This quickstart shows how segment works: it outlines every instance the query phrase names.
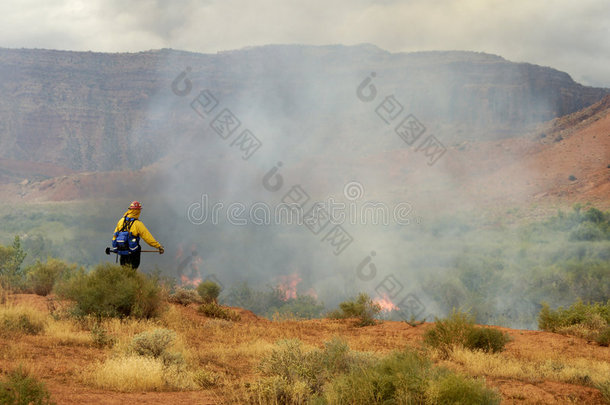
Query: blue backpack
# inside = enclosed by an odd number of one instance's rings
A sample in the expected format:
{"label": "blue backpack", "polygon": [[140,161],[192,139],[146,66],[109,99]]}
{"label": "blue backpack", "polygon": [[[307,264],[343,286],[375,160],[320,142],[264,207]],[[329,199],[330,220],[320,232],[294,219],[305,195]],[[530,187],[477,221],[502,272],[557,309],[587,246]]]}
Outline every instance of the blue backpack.
{"label": "blue backpack", "polygon": [[139,236],[133,236],[130,231],[130,229],[133,224],[137,219],[133,218],[129,218],[125,215],[122,227],[119,231],[114,234],[115,238],[112,243],[112,245],[118,255],[128,255],[137,251],[140,249],[139,240],[140,240]]}

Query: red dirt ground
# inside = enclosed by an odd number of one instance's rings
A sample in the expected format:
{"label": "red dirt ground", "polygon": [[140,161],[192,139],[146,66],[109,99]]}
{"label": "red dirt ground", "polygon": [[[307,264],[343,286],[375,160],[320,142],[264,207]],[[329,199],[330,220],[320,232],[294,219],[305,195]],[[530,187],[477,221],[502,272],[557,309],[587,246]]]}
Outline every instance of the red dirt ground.
{"label": "red dirt ground", "polygon": [[[45,382],[56,404],[124,404],[128,403],[149,404],[215,404],[220,402],[219,393],[211,391],[167,392],[123,393],[94,389],[81,383],[78,377],[86,367],[96,360],[103,360],[107,354],[104,350],[86,346],[63,346],[55,344],[50,337],[43,336],[25,336],[18,344],[20,356],[36,376]],[[243,325],[261,324],[270,331],[270,336],[291,338],[296,336],[308,344],[321,345],[331,333],[344,337],[353,349],[383,352],[402,349],[406,345],[416,347],[420,345],[423,333],[432,324],[428,323],[413,327],[404,322],[385,322],[379,325],[362,328],[354,327],[350,321],[324,320],[273,322],[257,317],[249,311],[237,309],[242,318],[239,323]],[[525,381],[503,378],[487,378],[487,384],[500,390],[505,404],[605,404],[599,390],[585,386],[542,380]],[[610,348],[596,345],[579,338],[538,331],[515,330],[504,328],[497,328],[511,335],[512,341],[507,344],[505,352],[517,358],[528,358],[536,355],[542,350],[549,350],[566,358],[578,357],[610,362]],[[12,296],[14,303],[23,304],[43,310],[47,309],[47,298],[23,294]],[[15,361],[7,361],[7,354],[10,350],[11,341],[0,337],[0,367],[0,372],[4,372],[16,366]],[[208,319],[198,314],[193,307],[176,306],[184,318],[188,318],[201,327]],[[201,344],[205,344],[206,338],[202,333]],[[191,346],[199,342],[189,342]]]}

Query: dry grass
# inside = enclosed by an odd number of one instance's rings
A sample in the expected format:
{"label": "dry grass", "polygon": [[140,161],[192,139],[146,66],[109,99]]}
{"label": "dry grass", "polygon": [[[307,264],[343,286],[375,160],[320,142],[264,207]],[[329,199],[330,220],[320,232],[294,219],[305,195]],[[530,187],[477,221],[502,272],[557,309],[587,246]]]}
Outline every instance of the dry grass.
{"label": "dry grass", "polygon": [[47,315],[44,313],[31,307],[22,305],[5,304],[0,307],[0,334],[5,335],[20,335],[24,334],[35,335],[41,333],[45,328],[47,321]]}
{"label": "dry grass", "polygon": [[86,378],[87,382],[99,388],[125,392],[148,391],[167,391],[197,389],[196,385],[191,374],[176,366],[165,367],[161,359],[131,355],[126,355],[109,359],[95,366]]}
{"label": "dry grass", "polygon": [[88,346],[92,344],[92,339],[91,334],[85,331],[75,322],[68,320],[53,320],[49,320],[45,329],[45,335],[56,341],[60,345],[77,345]]}
{"label": "dry grass", "polygon": [[610,384],[610,363],[606,362],[583,358],[568,358],[556,356],[549,356],[535,360],[528,360],[501,353],[493,354],[456,348],[451,354],[447,365],[458,365],[460,369],[471,375],[508,378],[525,381],[537,381],[550,380],[580,385],[591,386],[602,384]]}
{"label": "dry grass", "polygon": [[[339,336],[355,351],[372,352],[372,356],[381,357],[394,350],[403,350],[405,346],[422,347],[422,336],[429,324],[414,328],[404,323],[388,322],[374,327],[354,328],[349,321],[310,320],[300,321],[290,319],[272,322],[242,312],[242,320],[238,322],[206,318],[197,314],[194,308],[172,305],[157,320],[107,319],[98,324],[96,320],[53,319],[50,315],[22,304],[0,305],[0,319],[7,314],[21,313],[46,325],[42,336],[28,336],[14,345],[0,344],[0,360],[8,363],[47,364],[39,374],[51,376],[48,366],[55,359],[62,359],[63,375],[69,385],[83,383],[94,388],[118,392],[208,390],[202,395],[216,396],[219,403],[238,403],[252,394],[254,388],[265,378],[258,367],[263,359],[271,353],[277,341],[284,339],[300,339],[304,350],[321,349],[324,342]],[[530,331],[531,338],[543,342],[553,341],[557,347],[539,348],[530,344],[530,337],[517,339],[506,352],[491,354],[457,349],[444,361],[430,351],[433,362],[471,376],[484,377],[493,380],[504,380],[516,385],[551,381],[604,389],[607,396],[610,385],[610,364],[607,349],[594,345],[583,347],[579,342],[571,343],[563,337],[556,339],[550,334],[539,334]],[[160,328],[171,329],[177,335],[167,351],[180,354],[183,361],[170,365],[161,358],[155,359],[136,355],[128,350],[133,337],[140,333]],[[93,345],[91,329],[94,325],[104,329],[116,342],[111,348]],[[65,353],[65,359],[60,346],[78,346]],[[44,352],[55,353],[45,357]],[[81,375],[83,369],[88,371]]]}

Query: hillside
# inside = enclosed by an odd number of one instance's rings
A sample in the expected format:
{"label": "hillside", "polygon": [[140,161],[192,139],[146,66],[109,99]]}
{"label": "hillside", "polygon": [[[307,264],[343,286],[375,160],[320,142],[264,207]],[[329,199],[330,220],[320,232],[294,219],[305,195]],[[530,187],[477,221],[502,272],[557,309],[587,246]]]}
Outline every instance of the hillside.
{"label": "hillside", "polygon": [[[203,317],[193,308],[172,304],[167,312],[157,321],[104,321],[103,326],[117,343],[114,348],[97,347],[87,324],[51,318],[48,313],[50,307],[56,311],[61,302],[33,295],[8,295],[10,305],[28,307],[45,317],[47,324],[45,331],[37,335],[24,335],[14,341],[14,335],[0,335],[0,362],[3,373],[22,363],[37,378],[45,383],[57,404],[80,404],[84,403],[117,404],[132,402],[144,404],[218,404],[241,403],[239,397],[263,377],[257,365],[274,349],[276,341],[283,339],[300,339],[308,350],[323,347],[323,343],[337,336],[345,340],[351,350],[369,352],[376,356],[382,356],[396,350],[421,347],[423,332],[434,325],[429,323],[413,327],[404,322],[384,322],[380,325],[358,328],[349,320],[271,321],[259,318],[244,310],[233,308],[243,316],[236,322],[224,321]],[[598,379],[600,370],[610,362],[610,348],[596,345],[583,339],[544,332],[495,328],[508,333],[511,339],[503,353],[470,357],[464,352],[457,352],[446,360],[436,358],[435,363],[468,376],[484,377],[486,386],[500,391],[503,404],[563,404],[570,403],[605,404],[601,392],[592,386],[591,379]],[[118,354],[135,334],[158,327],[170,328],[176,331],[191,361],[198,367],[219,378],[207,388],[172,392],[121,392],[93,387],[88,376],[95,366]]]}
{"label": "hillside", "polygon": [[[200,54],[168,50],[123,54],[16,49],[0,49],[0,182],[42,179],[72,172],[140,169],[158,161],[174,148],[184,146],[183,140],[199,135],[197,116],[171,90],[172,81],[187,67],[191,69],[189,77],[196,90],[206,88],[239,116],[247,116],[252,129],[277,143],[282,132],[307,127],[307,138],[320,139],[332,127],[336,135],[324,140],[324,147],[340,147],[367,138],[370,127],[357,118],[361,111],[355,96],[355,89],[372,70],[377,74],[376,85],[383,96],[395,95],[405,109],[426,122],[446,144],[454,141],[495,139],[518,133],[527,126],[577,111],[598,101],[610,90],[586,87],[574,82],[568,74],[546,67],[507,61],[498,56],[469,52],[428,52],[393,54],[372,46],[260,46],[215,54]],[[309,153],[326,149],[319,145],[313,148],[309,145]],[[186,97],[191,101],[196,93]],[[456,125],[462,133],[456,134]]]}

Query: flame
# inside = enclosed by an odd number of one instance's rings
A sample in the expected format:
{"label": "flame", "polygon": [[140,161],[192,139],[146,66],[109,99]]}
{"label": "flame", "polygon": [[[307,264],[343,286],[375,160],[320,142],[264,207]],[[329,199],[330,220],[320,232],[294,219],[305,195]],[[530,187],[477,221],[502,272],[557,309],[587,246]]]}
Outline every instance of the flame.
{"label": "flame", "polygon": [[183,286],[186,286],[191,285],[196,287],[197,286],[202,282],[202,279],[200,278],[195,278],[195,277],[191,279],[186,276],[187,275],[182,275],[180,278]]}
{"label": "flame", "polygon": [[290,299],[297,299],[297,285],[303,280],[295,273],[292,274],[287,276],[280,276],[278,277],[280,281],[278,285],[278,289],[283,293],[284,297],[282,299],[287,302]]}
{"label": "flame", "polygon": [[380,306],[382,311],[385,312],[389,312],[399,310],[399,309],[388,297],[385,293],[383,293],[381,298],[376,298],[375,297],[374,302]]}

